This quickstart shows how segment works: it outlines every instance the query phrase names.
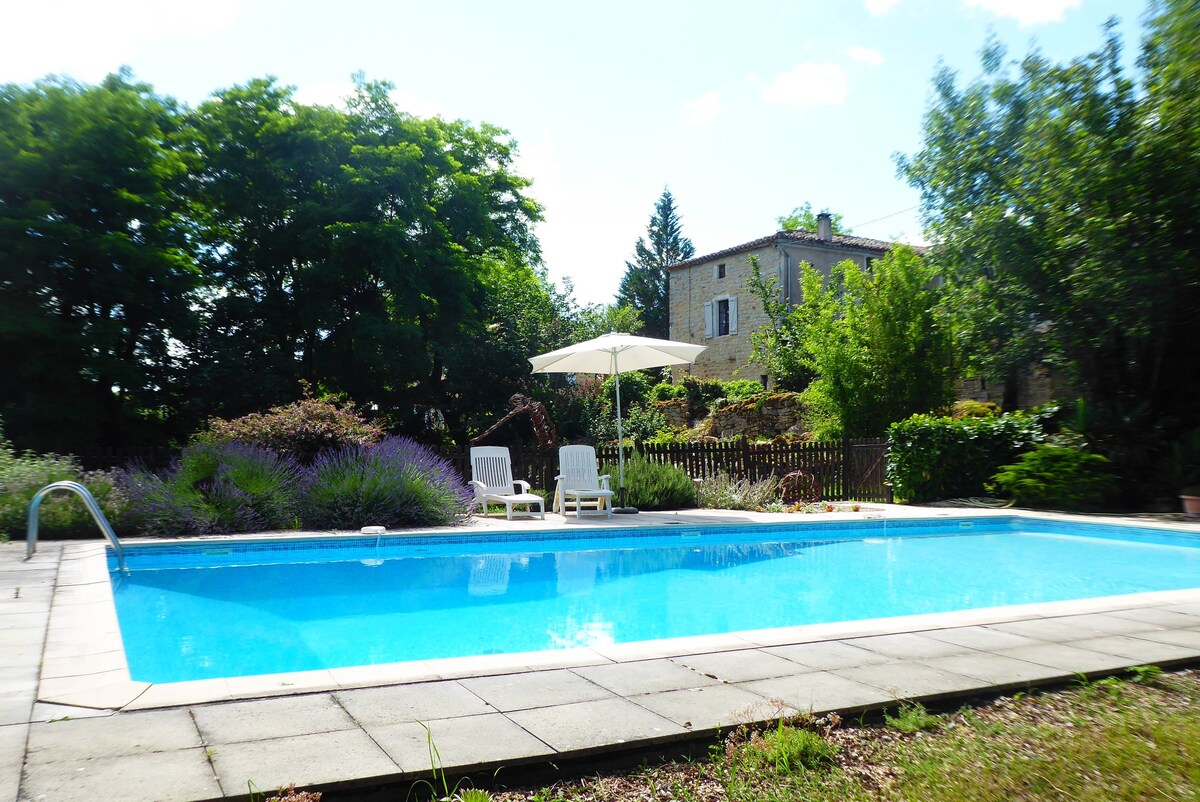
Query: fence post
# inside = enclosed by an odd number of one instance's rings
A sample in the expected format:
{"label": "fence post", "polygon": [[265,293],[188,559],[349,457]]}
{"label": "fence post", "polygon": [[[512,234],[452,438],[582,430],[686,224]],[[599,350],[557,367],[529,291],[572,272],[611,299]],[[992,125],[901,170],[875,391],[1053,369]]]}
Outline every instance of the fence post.
{"label": "fence post", "polygon": [[850,495],[851,483],[853,479],[852,452],[851,439],[847,436],[843,434],[842,443],[841,500],[845,501],[850,499]]}

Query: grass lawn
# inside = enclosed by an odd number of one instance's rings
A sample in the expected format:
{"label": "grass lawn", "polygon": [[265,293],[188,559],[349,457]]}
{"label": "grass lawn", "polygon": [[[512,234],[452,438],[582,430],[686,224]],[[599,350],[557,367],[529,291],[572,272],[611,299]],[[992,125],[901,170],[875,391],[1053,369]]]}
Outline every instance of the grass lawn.
{"label": "grass lawn", "polygon": [[836,716],[752,733],[733,733],[707,759],[648,766],[630,772],[566,781],[544,788],[466,793],[466,798],[498,802],[622,800],[742,800],[752,802],[783,800],[920,800],[926,802],[969,800],[1200,800],[1200,669],[1163,673],[1151,668],[1058,691],[998,698],[990,703],[936,716],[917,706],[890,710],[882,723],[842,722]]}

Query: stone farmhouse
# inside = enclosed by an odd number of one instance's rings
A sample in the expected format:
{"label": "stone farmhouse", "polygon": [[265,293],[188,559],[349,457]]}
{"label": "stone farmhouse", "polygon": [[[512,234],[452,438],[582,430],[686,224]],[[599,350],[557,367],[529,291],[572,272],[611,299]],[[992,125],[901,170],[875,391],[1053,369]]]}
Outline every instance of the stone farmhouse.
{"label": "stone farmhouse", "polygon": [[767,381],[764,368],[750,362],[750,334],[769,322],[758,297],[753,294],[748,283],[751,275],[750,258],[755,255],[765,278],[774,275],[787,300],[800,301],[800,262],[808,262],[827,276],[834,265],[849,258],[864,267],[884,255],[893,243],[871,239],[833,234],[830,215],[820,214],[816,233],[803,230],[782,231],[756,240],[668,266],[671,339],[708,346],[694,365],[677,370],[676,377],[689,373],[697,377],[727,381],[735,378]]}

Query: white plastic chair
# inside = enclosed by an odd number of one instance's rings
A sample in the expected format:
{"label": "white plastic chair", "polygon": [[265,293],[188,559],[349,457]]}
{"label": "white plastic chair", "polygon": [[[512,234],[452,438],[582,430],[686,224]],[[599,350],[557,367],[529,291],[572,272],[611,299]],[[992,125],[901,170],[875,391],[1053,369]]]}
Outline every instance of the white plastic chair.
{"label": "white plastic chair", "polygon": [[[486,516],[488,503],[505,504],[507,519],[534,516],[533,504],[538,506],[537,515],[544,520],[544,500],[540,495],[529,493],[530,484],[524,480],[513,480],[510,453],[507,447],[474,447],[470,449],[472,477],[470,484],[476,492],[472,507],[478,506]],[[513,505],[527,505],[527,512],[514,514]],[[521,487],[521,492],[514,492],[517,486]]]}
{"label": "white plastic chair", "polygon": [[568,502],[573,501],[576,517],[582,517],[584,508],[595,511],[586,514],[612,516],[612,500],[614,493],[609,487],[610,475],[599,475],[595,450],[591,445],[562,446],[559,451],[560,474],[556,478],[556,487],[553,507],[554,511],[566,516]]}

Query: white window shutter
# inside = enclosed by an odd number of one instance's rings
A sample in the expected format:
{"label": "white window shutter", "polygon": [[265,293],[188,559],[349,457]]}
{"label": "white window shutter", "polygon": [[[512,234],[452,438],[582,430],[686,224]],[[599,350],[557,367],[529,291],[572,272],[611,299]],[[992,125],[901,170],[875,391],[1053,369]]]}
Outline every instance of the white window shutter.
{"label": "white window shutter", "polygon": [[704,325],[704,335],[707,339],[713,336],[714,328],[713,320],[714,312],[714,306],[713,302],[709,301],[704,303],[703,307]]}
{"label": "white window shutter", "polygon": [[738,311],[737,298],[731,296],[729,299],[729,334],[736,334],[738,330]]}

